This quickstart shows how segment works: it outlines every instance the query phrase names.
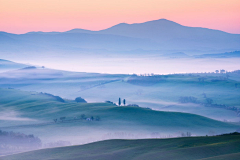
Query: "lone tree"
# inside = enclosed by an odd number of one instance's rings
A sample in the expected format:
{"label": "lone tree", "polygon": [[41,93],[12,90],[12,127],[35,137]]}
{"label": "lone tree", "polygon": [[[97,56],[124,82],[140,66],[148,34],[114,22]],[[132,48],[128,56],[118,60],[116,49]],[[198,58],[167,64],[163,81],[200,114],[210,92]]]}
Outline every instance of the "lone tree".
{"label": "lone tree", "polygon": [[124,98],[123,101],[124,107],[126,104],[126,100]]}
{"label": "lone tree", "polygon": [[218,74],[219,72],[219,70],[214,71]]}
{"label": "lone tree", "polygon": [[121,98],[119,98],[118,106],[119,105],[120,107],[121,103]]}

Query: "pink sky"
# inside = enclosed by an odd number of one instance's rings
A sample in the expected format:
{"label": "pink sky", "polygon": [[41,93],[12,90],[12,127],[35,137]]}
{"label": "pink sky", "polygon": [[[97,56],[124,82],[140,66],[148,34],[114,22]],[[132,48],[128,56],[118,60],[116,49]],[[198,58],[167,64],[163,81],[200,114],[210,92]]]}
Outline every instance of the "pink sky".
{"label": "pink sky", "polygon": [[199,27],[203,27],[221,30],[231,33],[236,33],[240,34],[240,0],[117,0],[119,1],[113,0],[0,0],[0,31],[4,31],[12,33],[24,33],[32,31],[66,31],[75,28],[79,28],[93,30],[101,30],[123,22],[128,23],[137,23],[164,18],[171,20],[186,26]]}

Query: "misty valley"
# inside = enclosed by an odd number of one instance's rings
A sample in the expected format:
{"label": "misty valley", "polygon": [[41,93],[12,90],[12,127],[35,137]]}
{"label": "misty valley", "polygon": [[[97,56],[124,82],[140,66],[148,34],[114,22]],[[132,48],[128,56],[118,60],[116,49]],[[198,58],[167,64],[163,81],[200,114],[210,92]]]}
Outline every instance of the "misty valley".
{"label": "misty valley", "polygon": [[122,23],[106,29],[95,31],[80,29],[74,29],[63,32],[31,32],[19,34],[0,32],[0,160],[7,160],[91,160],[95,159],[104,160],[120,159],[153,160],[165,160],[226,159],[237,160],[240,156],[240,44],[240,35],[206,28],[184,26],[165,19],[157,20],[134,24]]}
{"label": "misty valley", "polygon": [[151,74],[101,74],[93,73],[73,72],[50,69],[44,67],[30,66],[2,60],[2,65],[15,68],[0,73],[0,102],[1,124],[0,139],[1,137],[0,151],[1,155],[5,155],[39,149],[81,145],[101,141],[115,139],[156,139],[196,137],[201,136],[206,137],[217,136],[228,133],[239,132],[240,126],[240,103],[239,99],[240,93],[240,74],[239,70],[228,72],[223,69],[212,72],[202,73],[166,74],[167,75]]}

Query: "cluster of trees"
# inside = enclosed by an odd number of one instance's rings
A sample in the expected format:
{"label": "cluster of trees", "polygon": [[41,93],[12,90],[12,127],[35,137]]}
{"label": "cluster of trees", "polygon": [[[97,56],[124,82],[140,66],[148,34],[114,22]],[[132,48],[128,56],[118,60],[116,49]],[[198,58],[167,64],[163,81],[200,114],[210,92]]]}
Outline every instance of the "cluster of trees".
{"label": "cluster of trees", "polygon": [[200,82],[204,82],[206,78],[204,77],[200,78],[198,78],[199,83]]}
{"label": "cluster of trees", "polygon": [[211,82],[214,82],[225,81],[229,78],[227,77],[223,77],[219,76],[219,77],[211,80]]}
{"label": "cluster of trees", "polygon": [[[139,107],[139,105],[135,104],[128,104],[127,106],[135,107]],[[149,107],[148,109],[150,109]]]}
{"label": "cluster of trees", "polygon": [[222,73],[226,73],[227,72],[223,69],[219,70],[214,71],[218,74],[219,73],[224,74]]}
{"label": "cluster of trees", "polygon": [[234,106],[229,106],[222,104],[213,104],[213,99],[209,98],[208,99],[205,93],[201,94],[204,96],[206,102],[204,103],[199,102],[198,103],[197,98],[190,96],[180,97],[179,100],[180,103],[194,103],[204,105],[206,107],[210,107],[221,108],[229,110],[231,110],[237,113],[237,117],[238,115],[240,118],[240,108],[238,108]]}
{"label": "cluster of trees", "polygon": [[[228,79],[229,75],[225,77],[220,76],[216,78],[210,80],[212,81],[210,82],[214,82],[225,81]],[[203,82],[208,78],[203,77],[199,78],[198,79],[199,82]]]}
{"label": "cluster of trees", "polygon": [[17,152],[40,148],[42,145],[42,144],[41,140],[33,135],[27,135],[22,133],[18,133],[10,131],[4,131],[0,130],[0,154],[8,153],[12,153]]}
{"label": "cluster of trees", "polygon": [[209,103],[211,104],[205,104],[206,107],[210,107],[221,108],[229,110],[231,110],[237,113],[237,117],[238,115],[240,118],[240,108],[233,106],[229,106],[222,104],[215,104]]}
{"label": "cluster of trees", "polygon": [[[84,114],[82,114],[80,118],[83,120],[88,120],[95,121],[93,120],[98,121],[100,121],[100,117],[98,116],[93,117],[95,116],[88,116],[88,117]],[[78,117],[74,117],[74,119],[78,119]]]}
{"label": "cluster of trees", "polygon": [[113,105],[116,105],[116,103],[109,101],[105,101],[105,103],[109,103]]}
{"label": "cluster of trees", "polygon": [[[122,105],[126,106],[126,101],[124,98],[122,101],[120,97],[118,101],[118,106],[122,106],[120,105],[124,104]],[[139,107],[139,105],[135,104],[128,104],[127,106],[135,107]],[[115,105],[116,105],[116,104],[110,101],[106,101],[104,102],[109,103]]]}
{"label": "cluster of trees", "polygon": [[88,102],[84,99],[80,97],[78,97],[74,100],[78,103],[86,103]]}
{"label": "cluster of trees", "polygon": [[187,132],[185,133],[181,133],[181,137],[191,137],[192,136],[191,132]]}
{"label": "cluster of trees", "polygon": [[79,120],[83,120],[96,121],[100,121],[100,116],[87,116],[84,114],[80,115],[82,116],[68,117],[69,118],[65,117],[60,117],[58,120],[57,118],[52,120],[56,123],[61,122],[59,123],[64,122],[70,122]]}
{"label": "cluster of trees", "polygon": [[64,104],[65,100],[58,96],[55,96],[51,94],[47,93],[40,92],[40,94],[46,95],[55,99],[60,102],[63,102]]}
{"label": "cluster of trees", "polygon": [[[121,106],[121,98],[119,98],[118,105]],[[123,100],[123,104],[125,107],[126,103],[126,100],[124,98]]]}
{"label": "cluster of trees", "polygon": [[36,69],[38,68],[34,66],[30,66],[28,67],[22,68],[22,70],[32,69]]}
{"label": "cluster of trees", "polygon": [[239,74],[240,76],[240,70],[236,70],[231,72],[231,73],[235,74]]}

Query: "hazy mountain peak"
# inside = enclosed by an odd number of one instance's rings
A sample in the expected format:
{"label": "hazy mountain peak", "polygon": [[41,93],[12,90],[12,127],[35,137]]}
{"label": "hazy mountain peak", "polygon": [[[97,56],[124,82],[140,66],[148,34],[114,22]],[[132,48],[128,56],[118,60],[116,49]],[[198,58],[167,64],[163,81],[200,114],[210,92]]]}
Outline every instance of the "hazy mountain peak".
{"label": "hazy mountain peak", "polygon": [[161,19],[157,20],[149,21],[142,23],[135,23],[131,24],[125,23],[120,23],[107,29],[101,31],[104,31],[114,29],[122,29],[132,27],[132,28],[135,27],[141,27],[143,29],[160,28],[158,27],[162,28],[166,28],[176,26],[181,26],[181,25],[175,22],[165,19]]}
{"label": "hazy mountain peak", "polygon": [[65,32],[68,33],[86,33],[95,32],[93,31],[79,28],[74,28],[76,29],[73,29]]}
{"label": "hazy mountain peak", "polygon": [[173,21],[166,19],[157,19],[159,20],[155,20],[144,22],[147,23],[152,23],[157,25],[161,24],[162,25],[167,25],[165,24],[172,25],[177,25],[181,26],[181,25]]}

